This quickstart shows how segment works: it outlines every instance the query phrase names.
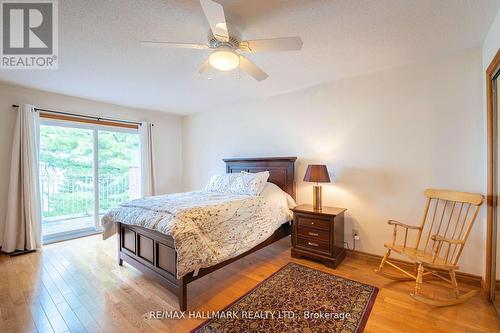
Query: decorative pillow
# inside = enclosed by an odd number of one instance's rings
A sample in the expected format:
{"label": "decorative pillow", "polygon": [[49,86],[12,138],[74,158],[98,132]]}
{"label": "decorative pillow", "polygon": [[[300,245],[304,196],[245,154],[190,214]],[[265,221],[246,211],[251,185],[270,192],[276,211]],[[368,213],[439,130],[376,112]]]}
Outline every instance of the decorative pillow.
{"label": "decorative pillow", "polygon": [[218,192],[223,193],[228,192],[231,184],[234,180],[235,179],[240,176],[240,174],[232,173],[227,173],[229,174],[218,175],[214,175],[210,180],[205,187],[204,191],[214,192]]}
{"label": "decorative pillow", "polygon": [[265,171],[263,172],[253,173],[249,173],[243,172],[231,183],[229,188],[229,192],[236,194],[242,194],[251,195],[255,196],[260,194],[264,188],[269,177],[269,171]]}

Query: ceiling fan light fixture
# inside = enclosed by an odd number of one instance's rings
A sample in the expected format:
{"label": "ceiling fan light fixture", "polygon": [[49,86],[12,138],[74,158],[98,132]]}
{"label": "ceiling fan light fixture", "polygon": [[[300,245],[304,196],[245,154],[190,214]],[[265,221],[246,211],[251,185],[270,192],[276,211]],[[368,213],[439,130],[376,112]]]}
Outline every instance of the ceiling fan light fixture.
{"label": "ceiling fan light fixture", "polygon": [[209,62],[212,67],[218,70],[223,71],[230,71],[238,67],[240,62],[238,54],[231,50],[227,49],[223,49],[221,50],[215,50],[209,57]]}

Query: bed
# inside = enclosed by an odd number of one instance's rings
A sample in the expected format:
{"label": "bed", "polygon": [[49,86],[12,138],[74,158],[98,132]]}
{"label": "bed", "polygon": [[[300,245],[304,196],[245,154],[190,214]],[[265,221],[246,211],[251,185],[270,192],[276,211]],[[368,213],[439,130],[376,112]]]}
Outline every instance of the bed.
{"label": "bed", "polygon": [[[114,227],[118,236],[118,264],[122,265],[124,261],[148,275],[160,281],[164,287],[177,295],[181,311],[187,310],[187,285],[192,282],[241,258],[291,234],[291,220],[283,223],[268,237],[249,249],[212,266],[194,270],[187,273],[183,271],[180,277],[178,269],[187,269],[185,267],[178,268],[178,245],[176,250],[173,237],[159,231],[139,226],[122,223],[115,219]],[[238,158],[224,159],[226,166],[226,173],[239,173],[243,171],[253,173],[265,171],[269,171],[269,182],[274,184],[295,199],[294,163],[297,157],[276,157],[274,158]]]}

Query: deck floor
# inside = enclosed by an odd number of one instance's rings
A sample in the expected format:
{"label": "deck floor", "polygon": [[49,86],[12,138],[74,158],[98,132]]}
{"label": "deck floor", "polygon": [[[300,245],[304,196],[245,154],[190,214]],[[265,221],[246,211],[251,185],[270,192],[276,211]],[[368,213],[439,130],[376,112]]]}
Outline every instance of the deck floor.
{"label": "deck floor", "polygon": [[42,223],[42,233],[44,236],[67,232],[95,227],[94,216],[85,217],[73,218],[61,220],[44,220]]}

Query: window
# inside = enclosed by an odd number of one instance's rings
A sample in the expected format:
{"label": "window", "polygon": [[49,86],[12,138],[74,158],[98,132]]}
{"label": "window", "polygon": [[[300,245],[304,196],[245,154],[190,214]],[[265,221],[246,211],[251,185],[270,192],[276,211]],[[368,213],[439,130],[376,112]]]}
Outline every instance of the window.
{"label": "window", "polygon": [[40,184],[42,207],[42,235],[44,243],[68,239],[101,231],[100,219],[105,212],[122,203],[140,196],[140,147],[138,129],[126,128],[54,119],[42,118],[40,129]]}

